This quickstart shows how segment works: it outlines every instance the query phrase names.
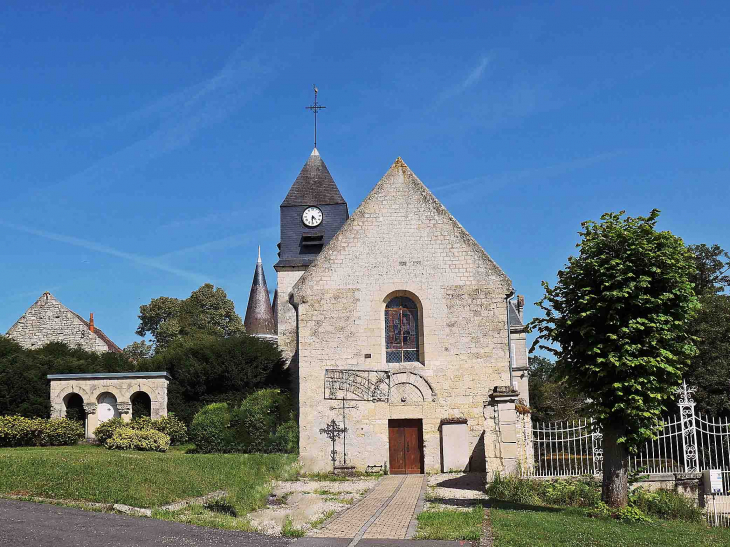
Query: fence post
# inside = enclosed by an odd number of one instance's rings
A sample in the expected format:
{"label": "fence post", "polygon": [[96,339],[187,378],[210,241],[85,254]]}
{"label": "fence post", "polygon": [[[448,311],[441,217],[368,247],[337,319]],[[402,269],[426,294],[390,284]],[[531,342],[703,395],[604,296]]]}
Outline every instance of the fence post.
{"label": "fence post", "polygon": [[684,458],[684,464],[685,472],[698,472],[699,468],[698,464],[697,441],[695,417],[695,403],[691,395],[695,392],[695,388],[687,386],[684,380],[682,386],[676,389],[676,393],[678,396],[678,403],[680,410],[680,416],[682,432],[682,443]]}
{"label": "fence post", "polygon": [[603,451],[602,442],[603,437],[602,432],[597,430],[592,418],[590,421],[591,425],[592,448],[593,452],[593,472],[596,476],[602,474]]}

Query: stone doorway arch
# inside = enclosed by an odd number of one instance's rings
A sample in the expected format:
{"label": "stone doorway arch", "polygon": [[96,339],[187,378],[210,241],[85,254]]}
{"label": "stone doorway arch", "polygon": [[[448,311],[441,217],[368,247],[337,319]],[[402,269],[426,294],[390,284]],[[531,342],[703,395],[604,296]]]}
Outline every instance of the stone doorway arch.
{"label": "stone doorway arch", "polygon": [[151,417],[152,411],[152,402],[149,394],[144,391],[137,391],[130,396],[132,419],[143,417]]}
{"label": "stone doorway arch", "polygon": [[120,417],[120,413],[117,404],[117,398],[112,392],[102,392],[97,398],[97,415],[98,423],[100,424],[111,419]]}

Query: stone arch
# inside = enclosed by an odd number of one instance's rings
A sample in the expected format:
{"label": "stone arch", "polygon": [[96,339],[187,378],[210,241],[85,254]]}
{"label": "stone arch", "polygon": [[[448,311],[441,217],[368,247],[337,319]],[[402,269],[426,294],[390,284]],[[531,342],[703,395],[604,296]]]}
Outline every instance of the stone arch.
{"label": "stone arch", "polygon": [[418,363],[425,364],[426,355],[425,340],[425,333],[424,329],[425,321],[424,305],[420,297],[414,291],[403,289],[389,291],[378,303],[378,317],[380,328],[381,349],[382,363],[387,364],[386,353],[386,343],[385,322],[384,320],[386,307],[392,299],[400,296],[408,298],[416,304],[418,315],[417,325],[418,333]]}
{"label": "stone arch", "polygon": [[391,374],[391,385],[390,404],[416,404],[436,401],[437,394],[429,382],[424,377],[417,373],[410,371],[402,371]]}
{"label": "stone arch", "polygon": [[109,390],[106,390],[97,395],[95,402],[97,403],[97,409],[98,423],[102,423],[110,419],[121,417],[120,410],[118,405],[119,399],[116,394]]}
{"label": "stone arch", "polygon": [[85,422],[86,418],[86,414],[84,406],[85,400],[80,394],[75,391],[71,391],[61,398],[62,403],[62,407],[60,410],[60,417],[64,417],[86,423]]}
{"label": "stone arch", "polygon": [[150,395],[145,391],[140,390],[130,394],[131,411],[133,419],[141,417],[151,417],[152,413],[152,401]]}
{"label": "stone arch", "polygon": [[143,382],[138,382],[128,389],[126,394],[130,402],[133,395],[139,392],[143,392],[147,394],[150,398],[151,403],[154,404],[158,403],[160,399],[156,390],[150,384]]}

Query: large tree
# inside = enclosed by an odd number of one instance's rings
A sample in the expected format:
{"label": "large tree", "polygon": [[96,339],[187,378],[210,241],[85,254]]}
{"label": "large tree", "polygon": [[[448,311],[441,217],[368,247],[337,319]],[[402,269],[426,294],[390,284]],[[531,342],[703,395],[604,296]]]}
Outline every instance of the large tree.
{"label": "large tree", "polygon": [[158,352],[151,358],[142,360],[137,365],[140,370],[168,371],[172,378],[168,393],[168,409],[188,423],[203,405],[215,402],[225,402],[240,405],[241,401],[254,390],[266,387],[289,388],[288,370],[284,369],[284,361],[277,346],[254,336],[238,335],[225,338],[201,332],[179,338],[171,343],[165,350]]}
{"label": "large tree", "polygon": [[532,419],[539,422],[545,422],[567,420],[575,420],[586,416],[586,399],[567,384],[559,380],[555,373],[555,363],[547,357],[539,356],[529,356],[529,382],[530,408]]}
{"label": "large tree", "polygon": [[180,337],[198,333],[205,333],[221,337],[227,337],[243,333],[245,329],[240,316],[236,313],[234,304],[222,288],[206,283],[184,300],[164,296],[154,299],[148,304],[140,306],[140,323],[136,331],[139,336],[151,335],[154,340],[156,351],[163,350],[172,342]]}
{"label": "large tree", "polygon": [[715,244],[709,246],[705,244],[691,245],[687,247],[692,253],[696,268],[696,271],[691,278],[695,288],[695,293],[700,296],[716,295],[722,293],[726,287],[730,286],[730,255],[723,249],[719,245]]}
{"label": "large tree", "polygon": [[682,373],[691,357],[696,353],[689,330],[698,305],[690,278],[695,270],[692,256],[680,238],[666,231],[656,231],[659,210],[653,210],[648,217],[626,217],[624,212],[603,214],[599,222],[583,222],[578,256],[569,258],[554,287],[543,281],[545,295],[538,304],[546,314],[530,323],[539,333],[534,345],[555,354],[555,375],[589,399],[589,412],[602,428],[604,449],[602,498],[610,507],[626,506],[628,491],[628,454],[653,436],[662,413],[682,380]]}
{"label": "large tree", "polygon": [[692,325],[692,333],[696,338],[698,353],[693,359],[685,375],[687,383],[697,388],[696,396],[697,408],[702,413],[717,416],[730,416],[730,296],[725,293],[730,285],[730,256],[717,244],[709,245],[701,244],[688,246],[694,257],[697,273],[693,278],[696,293],[700,300],[700,311]]}

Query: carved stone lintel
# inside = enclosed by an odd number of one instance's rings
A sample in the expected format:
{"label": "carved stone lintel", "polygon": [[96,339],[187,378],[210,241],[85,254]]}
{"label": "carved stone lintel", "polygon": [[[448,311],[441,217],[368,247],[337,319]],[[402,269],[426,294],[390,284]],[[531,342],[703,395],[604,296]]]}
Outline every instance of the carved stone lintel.
{"label": "carved stone lintel", "polygon": [[84,409],[87,415],[92,414],[96,414],[97,408],[97,403],[84,403]]}
{"label": "carved stone lintel", "polygon": [[121,414],[127,414],[131,413],[132,407],[132,406],[131,402],[117,402],[117,409],[120,415]]}

